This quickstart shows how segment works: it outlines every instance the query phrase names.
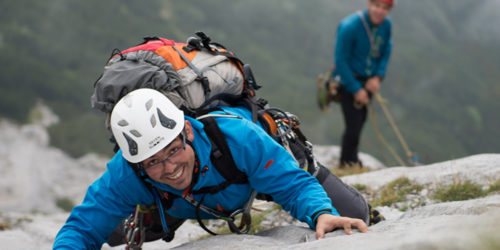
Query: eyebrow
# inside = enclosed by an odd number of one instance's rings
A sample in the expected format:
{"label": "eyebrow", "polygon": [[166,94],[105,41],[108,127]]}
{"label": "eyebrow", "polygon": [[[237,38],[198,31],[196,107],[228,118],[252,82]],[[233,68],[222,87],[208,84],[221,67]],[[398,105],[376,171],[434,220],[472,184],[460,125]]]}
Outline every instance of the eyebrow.
{"label": "eyebrow", "polygon": [[164,147],[161,151],[166,150],[167,150],[167,148],[171,147],[179,138],[182,142],[182,140],[179,136],[177,137],[170,143]]}
{"label": "eyebrow", "polygon": [[159,151],[153,155],[142,161],[143,162],[147,162],[147,161],[155,159],[156,158],[153,158],[155,155],[161,151],[166,150],[178,139],[180,139],[182,141],[181,135],[182,137],[185,136],[182,132],[175,138],[175,139]]}

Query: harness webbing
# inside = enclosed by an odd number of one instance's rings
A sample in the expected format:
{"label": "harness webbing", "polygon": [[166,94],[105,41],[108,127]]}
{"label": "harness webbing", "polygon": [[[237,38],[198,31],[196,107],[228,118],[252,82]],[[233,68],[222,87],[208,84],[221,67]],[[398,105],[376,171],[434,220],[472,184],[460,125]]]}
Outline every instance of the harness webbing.
{"label": "harness webbing", "polygon": [[373,34],[370,28],[369,27],[367,20],[366,20],[364,15],[362,11],[358,11],[357,13],[360,17],[362,21],[364,27],[368,37],[369,37],[371,47],[372,51],[375,47],[375,39]]}

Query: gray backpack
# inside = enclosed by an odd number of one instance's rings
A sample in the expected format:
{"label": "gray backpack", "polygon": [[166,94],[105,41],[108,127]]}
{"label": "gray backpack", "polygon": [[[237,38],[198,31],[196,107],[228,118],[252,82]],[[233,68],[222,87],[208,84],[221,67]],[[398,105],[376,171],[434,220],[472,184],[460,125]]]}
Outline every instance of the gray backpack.
{"label": "gray backpack", "polygon": [[221,45],[213,42],[202,32],[197,32],[198,37],[190,37],[186,43],[177,43],[172,40],[155,37],[147,37],[142,44],[123,51],[114,50],[100,77],[94,85],[94,92],[91,98],[92,107],[109,114],[118,100],[131,91],[140,88],[152,88],[162,92],[181,109],[192,111],[213,107],[232,100],[238,100],[247,95],[253,95],[253,91],[260,87],[254,81],[249,66],[242,63],[233,52],[228,51]]}

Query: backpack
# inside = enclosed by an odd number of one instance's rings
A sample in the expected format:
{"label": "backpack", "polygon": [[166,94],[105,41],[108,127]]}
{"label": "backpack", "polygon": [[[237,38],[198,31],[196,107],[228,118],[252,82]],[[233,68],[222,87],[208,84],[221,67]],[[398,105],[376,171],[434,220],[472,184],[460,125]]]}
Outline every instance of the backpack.
{"label": "backpack", "polygon": [[155,37],[145,37],[143,42],[138,45],[122,51],[114,49],[110,58],[105,66],[104,71],[94,84],[94,92],[90,99],[92,107],[109,114],[120,98],[132,91],[139,88],[150,88],[158,90],[163,93],[187,115],[195,118],[208,113],[217,105],[230,106],[244,106],[252,112],[252,118],[254,122],[260,121],[262,127],[294,156],[301,167],[305,169],[312,163],[311,159],[307,159],[303,153],[304,147],[311,148],[310,144],[299,129],[300,120],[294,115],[276,108],[270,108],[266,99],[256,96],[256,90],[262,88],[256,82],[249,65],[245,64],[232,52],[227,50],[223,45],[213,42],[204,32],[196,32],[197,37],[190,37],[186,43],[180,43],[163,38]]}
{"label": "backpack", "polygon": [[[102,74],[94,84],[94,92],[91,98],[92,107],[109,114],[119,99],[131,91],[140,88],[153,88],[163,93],[187,115],[198,119],[205,124],[204,128],[212,144],[211,160],[213,164],[226,181],[217,186],[196,190],[201,193],[215,193],[234,183],[248,183],[247,176],[236,167],[225,139],[217,124],[209,112],[215,110],[216,105],[235,106],[244,106],[252,112],[252,120],[260,123],[266,132],[290,152],[300,166],[316,177],[319,167],[312,153],[312,146],[300,130],[300,120],[294,115],[269,106],[266,100],[257,96],[256,91],[261,87],[256,83],[249,65],[244,64],[237,56],[222,45],[214,42],[202,32],[196,32],[197,37],[190,37],[186,43],[178,43],[172,40],[156,37],[146,37],[141,44],[123,51],[115,49],[107,63]],[[156,189],[145,180],[146,185],[160,200],[158,205],[161,212],[171,206],[175,195]],[[141,179],[147,178],[137,164],[130,164]],[[228,221],[230,228],[239,233],[245,233],[232,222]],[[200,202],[190,201],[193,205],[207,212]],[[254,195],[262,199],[271,200],[270,196],[264,194]],[[204,226],[199,218],[200,226],[210,233],[215,234]],[[250,221],[248,221],[245,230],[248,231]],[[164,227],[165,232],[170,231]]]}
{"label": "backpack", "polygon": [[141,44],[123,51],[115,49],[107,63],[102,74],[93,86],[95,90],[91,98],[92,107],[107,113],[111,112],[116,102],[130,91],[140,88],[151,88],[162,91],[171,101],[183,110],[194,111],[218,105],[225,99],[239,99],[245,95],[253,95],[247,92],[261,88],[253,80],[251,71],[248,65],[244,65],[233,52],[228,51],[220,44],[211,42],[211,39],[202,32],[197,32],[198,37],[190,37],[186,43],[178,43],[172,40],[156,37],[145,37]]}

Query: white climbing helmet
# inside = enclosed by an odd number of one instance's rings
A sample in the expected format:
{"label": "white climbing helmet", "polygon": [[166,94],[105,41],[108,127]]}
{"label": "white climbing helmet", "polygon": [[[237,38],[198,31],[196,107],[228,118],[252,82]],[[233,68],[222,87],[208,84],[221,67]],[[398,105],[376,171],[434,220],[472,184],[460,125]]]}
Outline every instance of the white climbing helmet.
{"label": "white climbing helmet", "polygon": [[122,152],[123,157],[130,162],[137,163],[142,161],[155,154],[165,147],[170,143],[180,134],[184,127],[184,113],[179,109],[164,95],[160,92],[152,89],[142,88],[133,91],[122,97],[114,107],[111,114],[110,123],[112,132]]}

